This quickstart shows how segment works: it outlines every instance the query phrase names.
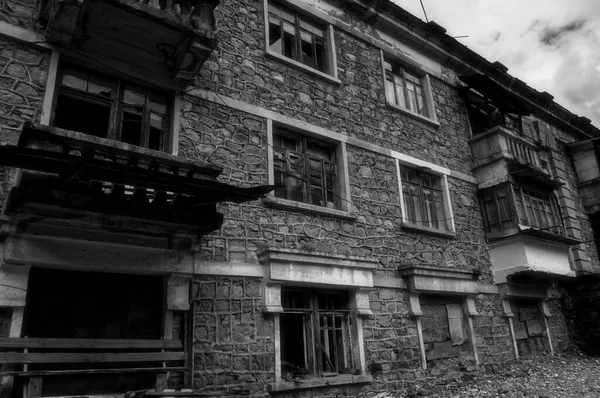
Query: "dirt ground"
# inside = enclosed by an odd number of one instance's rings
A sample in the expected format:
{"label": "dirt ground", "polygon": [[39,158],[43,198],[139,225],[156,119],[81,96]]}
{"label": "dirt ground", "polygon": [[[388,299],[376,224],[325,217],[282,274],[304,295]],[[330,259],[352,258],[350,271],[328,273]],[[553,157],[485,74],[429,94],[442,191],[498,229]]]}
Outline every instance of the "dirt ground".
{"label": "dirt ground", "polygon": [[542,355],[526,357],[517,360],[495,373],[478,370],[449,371],[425,383],[417,384],[406,397],[418,397],[422,396],[442,398],[489,397],[520,398],[520,397],[537,398],[573,397],[582,398],[600,397],[600,358],[589,357],[577,351],[558,353],[554,356],[548,355]]}

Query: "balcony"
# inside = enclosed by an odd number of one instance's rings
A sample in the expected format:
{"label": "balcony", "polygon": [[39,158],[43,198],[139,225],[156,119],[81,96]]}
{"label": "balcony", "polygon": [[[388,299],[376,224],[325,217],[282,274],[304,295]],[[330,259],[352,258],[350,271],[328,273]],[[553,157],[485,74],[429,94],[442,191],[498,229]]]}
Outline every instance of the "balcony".
{"label": "balcony", "polygon": [[531,178],[540,183],[553,186],[558,184],[553,180],[548,168],[548,158],[546,152],[529,140],[519,136],[502,126],[496,126],[471,139],[469,143],[473,154],[475,172],[481,189],[494,185],[503,180],[509,175]]}
{"label": "balcony", "polygon": [[81,230],[125,233],[135,236],[151,236],[173,243],[173,237],[189,247],[200,236],[218,229],[222,221],[222,215],[216,211],[216,203],[227,201],[239,203],[258,199],[273,189],[272,185],[242,188],[216,181],[222,169],[200,161],[188,163],[168,154],[84,134],[40,125],[26,124],[17,146],[0,146],[0,164],[24,169],[19,185],[11,190],[5,207],[4,216],[21,229],[42,230],[47,231],[49,227],[77,228]]}
{"label": "balcony", "polygon": [[574,277],[575,273],[571,268],[568,242],[563,243],[541,239],[537,236],[530,236],[521,234],[499,241],[490,242],[490,252],[493,265],[493,270],[496,284],[518,281],[525,277],[547,280],[553,280],[568,277]]}
{"label": "balcony", "polygon": [[45,27],[45,33],[48,40],[77,54],[83,53],[85,59],[147,79],[172,79],[181,84],[187,84],[195,77],[205,61],[216,46],[215,33],[214,10],[219,0],[191,0],[179,2],[168,0],[39,0],[39,19]]}

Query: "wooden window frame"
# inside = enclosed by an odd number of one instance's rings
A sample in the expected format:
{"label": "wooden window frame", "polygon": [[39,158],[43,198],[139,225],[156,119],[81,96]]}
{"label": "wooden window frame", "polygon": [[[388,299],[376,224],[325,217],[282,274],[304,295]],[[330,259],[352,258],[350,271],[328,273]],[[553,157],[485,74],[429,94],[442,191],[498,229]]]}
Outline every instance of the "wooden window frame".
{"label": "wooden window frame", "polygon": [[[482,210],[485,230],[489,237],[501,236],[517,232],[520,225],[534,228],[548,232],[560,236],[566,236],[566,234],[558,200],[554,192],[546,192],[525,187],[511,182],[492,187],[480,192],[480,199],[482,206]],[[501,209],[498,201],[497,192],[501,189],[506,189],[510,214],[509,218],[502,220],[500,219]],[[491,202],[495,203],[497,212],[499,216],[499,221],[492,224],[487,209],[486,204]],[[492,200],[486,200],[484,196],[490,194],[491,192],[494,196]],[[499,231],[492,231],[490,226],[500,225]],[[502,223],[511,222],[510,228],[502,228]],[[555,224],[558,220],[559,224]]]}
{"label": "wooden window frame", "polygon": [[[339,185],[340,179],[335,145],[305,136],[281,127],[273,127],[273,170],[275,183],[284,186],[275,191],[275,197],[338,210],[342,209]],[[322,191],[322,203],[313,203],[312,198],[313,186],[311,177],[316,170],[310,166],[312,162],[321,162],[320,187]],[[328,160],[318,157],[310,153],[309,148],[310,143],[329,150],[330,159]],[[293,199],[292,185],[289,181],[293,178],[302,182],[302,200]],[[295,151],[277,146],[278,137],[286,138],[295,142],[296,146]],[[294,165],[292,157],[298,158],[298,164]],[[283,189],[285,189],[285,195],[279,196]],[[286,165],[284,167],[278,166],[278,162]],[[331,203],[332,207],[327,204]]]}
{"label": "wooden window frame", "polygon": [[[408,224],[446,232],[453,232],[452,224],[449,215],[446,191],[446,188],[442,177],[426,171],[422,171],[410,166],[399,165],[399,174],[403,215],[403,221]],[[434,210],[432,213],[433,219],[429,221],[426,211],[428,202],[425,198],[424,190],[431,190],[437,192],[439,196],[439,209],[434,196]],[[414,199],[410,189],[411,186],[416,188],[421,212],[420,216],[417,213],[417,208],[414,203]],[[418,179],[418,183],[411,182],[403,175],[409,171],[415,173]],[[425,177],[434,180],[439,184],[439,188],[425,186],[424,181]],[[414,213],[414,220],[408,215]]]}
{"label": "wooden window frame", "polygon": [[[127,81],[123,79],[110,76],[85,68],[70,64],[58,66],[56,81],[56,87],[54,92],[50,125],[54,125],[55,121],[59,96],[64,95],[77,100],[108,105],[111,109],[108,124],[108,130],[104,138],[125,143],[122,139],[123,112],[135,112],[142,115],[142,130],[140,140],[141,145],[136,145],[150,150],[150,126],[151,114],[154,113],[163,118],[164,129],[160,131],[162,135],[159,149],[154,150],[168,152],[173,150],[173,128],[172,124],[173,120],[174,100],[167,93]],[[76,71],[86,73],[88,82],[91,76],[98,77],[113,83],[114,91],[110,97],[106,97],[61,84],[64,73],[67,68]],[[145,94],[144,96],[146,103],[149,95],[155,95],[165,99],[165,114],[150,108],[149,104],[141,105],[126,104],[123,97],[127,86],[143,90]]]}
{"label": "wooden window frame", "polygon": [[[294,292],[302,295],[304,303],[309,304],[301,308],[289,307],[283,299],[281,318],[287,314],[302,315],[304,329],[303,333],[304,337],[305,367],[306,375],[312,377],[330,377],[342,374],[348,374],[352,372],[352,356],[351,317],[348,309],[349,299],[347,292],[334,290],[310,289],[303,289],[287,287],[282,289],[282,299],[288,293]],[[319,294],[339,294],[342,308],[337,309],[319,308]],[[331,347],[328,337],[324,343],[320,336],[324,333],[331,333],[335,341],[341,335],[343,350],[340,357],[335,342]],[[341,319],[339,328],[335,326],[335,320],[332,326],[322,324],[322,317],[329,317]],[[323,364],[325,360],[333,370],[326,370]],[[281,325],[281,338],[285,339],[284,333],[285,327]]]}

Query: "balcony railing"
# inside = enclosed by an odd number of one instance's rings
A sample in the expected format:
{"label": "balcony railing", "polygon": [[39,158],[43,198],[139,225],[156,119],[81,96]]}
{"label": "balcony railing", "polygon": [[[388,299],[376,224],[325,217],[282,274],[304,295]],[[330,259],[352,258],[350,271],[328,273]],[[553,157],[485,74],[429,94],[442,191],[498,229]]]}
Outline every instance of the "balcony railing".
{"label": "balcony railing", "polygon": [[504,127],[496,126],[484,133],[478,135],[471,139],[470,144],[476,169],[502,159],[506,160],[511,166],[511,172],[517,169],[524,169],[536,175],[551,179],[551,176],[548,169],[547,156],[546,152],[528,139],[519,136]]}

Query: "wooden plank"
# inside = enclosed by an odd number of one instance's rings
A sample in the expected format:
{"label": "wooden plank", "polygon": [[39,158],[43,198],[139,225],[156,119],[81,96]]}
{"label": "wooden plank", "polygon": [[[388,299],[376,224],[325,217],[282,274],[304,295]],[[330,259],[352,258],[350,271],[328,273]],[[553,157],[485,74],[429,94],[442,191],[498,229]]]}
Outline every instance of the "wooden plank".
{"label": "wooden plank", "polygon": [[0,372],[0,377],[11,376],[22,376],[31,377],[42,376],[65,375],[90,374],[100,374],[123,373],[151,373],[168,371],[177,372],[187,372],[190,370],[186,367],[149,367],[145,368],[122,368],[100,369],[89,369],[67,370],[52,370],[20,371],[12,371]]}
{"label": "wooden plank", "polygon": [[78,339],[56,338],[4,338],[0,340],[0,348],[31,348],[72,349],[145,349],[149,350],[154,349],[182,349],[182,342],[178,340],[171,340],[117,339]]}
{"label": "wooden plank", "polygon": [[185,359],[185,352],[158,352],[156,353],[0,353],[0,364],[13,364],[17,363],[22,364],[45,363],[77,363],[100,362],[104,363],[117,362],[145,362],[168,361],[181,361]]}
{"label": "wooden plank", "polygon": [[249,390],[221,390],[207,391],[191,390],[189,391],[149,391],[143,394],[143,396],[159,397],[163,396],[168,397],[208,397],[231,396],[247,396],[251,394]]}
{"label": "wooden plank", "polygon": [[457,303],[450,304],[446,304],[446,306],[448,317],[448,322],[451,341],[453,346],[465,344],[466,338],[464,330],[464,325],[462,308],[461,304]]}

